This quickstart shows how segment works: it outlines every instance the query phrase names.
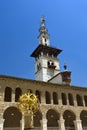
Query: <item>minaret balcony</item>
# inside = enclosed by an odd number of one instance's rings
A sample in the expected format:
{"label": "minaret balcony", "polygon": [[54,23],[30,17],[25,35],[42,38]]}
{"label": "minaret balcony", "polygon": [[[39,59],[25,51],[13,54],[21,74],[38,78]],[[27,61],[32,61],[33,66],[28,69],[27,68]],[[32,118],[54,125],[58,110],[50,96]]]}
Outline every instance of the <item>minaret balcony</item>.
{"label": "minaret balcony", "polygon": [[48,68],[53,69],[55,69],[57,67],[53,65],[48,65]]}

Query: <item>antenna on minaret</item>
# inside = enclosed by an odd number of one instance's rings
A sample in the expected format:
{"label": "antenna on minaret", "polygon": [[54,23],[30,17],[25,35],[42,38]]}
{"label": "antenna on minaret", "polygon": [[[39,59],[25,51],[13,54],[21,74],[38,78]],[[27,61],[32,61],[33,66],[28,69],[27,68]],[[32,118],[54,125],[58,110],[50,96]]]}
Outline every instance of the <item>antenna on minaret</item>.
{"label": "antenna on minaret", "polygon": [[65,61],[64,65],[64,69],[66,72],[67,68],[67,65]]}
{"label": "antenna on minaret", "polygon": [[41,17],[41,21],[42,27],[44,25],[45,27],[45,21],[44,16]]}

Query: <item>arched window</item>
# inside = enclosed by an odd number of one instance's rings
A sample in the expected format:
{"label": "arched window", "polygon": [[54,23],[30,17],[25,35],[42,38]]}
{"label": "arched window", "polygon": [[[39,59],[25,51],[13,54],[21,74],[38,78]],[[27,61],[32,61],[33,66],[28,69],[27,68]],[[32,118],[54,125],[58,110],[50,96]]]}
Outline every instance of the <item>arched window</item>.
{"label": "arched window", "polygon": [[73,105],[72,106],[74,105],[73,97],[71,93],[68,94],[69,105]]}
{"label": "arched window", "polygon": [[87,128],[87,111],[86,110],[82,110],[80,114],[80,117],[82,126],[82,130],[86,130]]}
{"label": "arched window", "polygon": [[77,103],[78,106],[83,106],[82,97],[80,95],[76,95]]}
{"label": "arched window", "polygon": [[53,61],[49,60],[51,61],[48,61],[48,67],[53,66],[54,65]]}
{"label": "arched window", "polygon": [[47,90],[45,93],[46,100],[46,104],[51,104],[50,94]]}
{"label": "arched window", "polygon": [[39,90],[36,90],[36,95],[39,100],[40,104],[41,102],[41,94]]}
{"label": "arched window", "polygon": [[75,115],[72,111],[67,110],[63,113],[63,117],[65,121],[65,130],[75,130],[74,120],[75,121],[76,120],[76,116]]}
{"label": "arched window", "polygon": [[17,102],[22,93],[21,89],[20,88],[16,88],[15,93],[15,101]]}
{"label": "arched window", "polygon": [[12,93],[12,89],[10,87],[6,87],[5,90],[5,92],[4,101],[9,102],[11,102]]}
{"label": "arched window", "polygon": [[48,130],[57,130],[59,126],[58,121],[60,117],[60,114],[56,111],[52,109],[50,109],[46,112],[48,113],[46,115],[47,123]]}
{"label": "arched window", "polygon": [[62,93],[62,103],[63,105],[67,105],[67,103],[66,94],[64,93]]}
{"label": "arched window", "polygon": [[4,129],[10,128],[10,130],[14,129],[12,128],[17,129],[18,128],[19,130],[20,126],[20,122],[22,118],[22,114],[19,110],[18,108],[14,107],[9,107],[4,111],[3,116],[4,120],[5,118],[4,123]]}
{"label": "arched window", "polygon": [[84,96],[85,106],[87,106],[87,96]]}
{"label": "arched window", "polygon": [[58,104],[58,96],[56,92],[53,92],[53,104]]}
{"label": "arched window", "polygon": [[[42,120],[42,113],[39,111],[38,111],[34,113],[33,117],[33,121],[34,127],[40,127],[41,125],[40,121]],[[38,130],[40,128],[36,129]]]}

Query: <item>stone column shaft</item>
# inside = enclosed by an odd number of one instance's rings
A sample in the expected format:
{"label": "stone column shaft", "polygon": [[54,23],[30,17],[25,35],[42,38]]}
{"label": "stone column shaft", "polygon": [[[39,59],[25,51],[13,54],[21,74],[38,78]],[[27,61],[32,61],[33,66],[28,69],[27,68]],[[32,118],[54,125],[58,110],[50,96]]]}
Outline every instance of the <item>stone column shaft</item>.
{"label": "stone column shaft", "polygon": [[60,119],[59,121],[58,119],[59,129],[60,130],[65,130],[65,123],[64,125],[65,120],[64,119]]}
{"label": "stone column shaft", "polygon": [[77,120],[75,121],[74,122],[75,126],[75,130],[83,130],[82,127],[81,120]]}
{"label": "stone column shaft", "polygon": [[43,119],[39,122],[41,122],[41,130],[47,130],[47,119]]}
{"label": "stone column shaft", "polygon": [[0,130],[3,130],[4,120],[5,119],[0,119]]}
{"label": "stone column shaft", "polygon": [[24,130],[24,116],[23,114],[22,119],[20,122],[20,130]]}

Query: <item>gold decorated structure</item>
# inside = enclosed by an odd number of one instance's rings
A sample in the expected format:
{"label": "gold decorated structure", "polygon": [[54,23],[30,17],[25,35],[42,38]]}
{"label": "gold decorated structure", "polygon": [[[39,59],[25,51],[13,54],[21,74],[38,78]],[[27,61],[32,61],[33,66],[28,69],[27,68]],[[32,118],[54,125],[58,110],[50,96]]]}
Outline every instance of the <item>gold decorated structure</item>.
{"label": "gold decorated structure", "polygon": [[22,112],[26,112],[30,111],[34,113],[38,111],[40,107],[40,104],[38,99],[36,95],[32,93],[31,94],[29,90],[27,93],[21,95],[19,99],[18,106],[19,110]]}

